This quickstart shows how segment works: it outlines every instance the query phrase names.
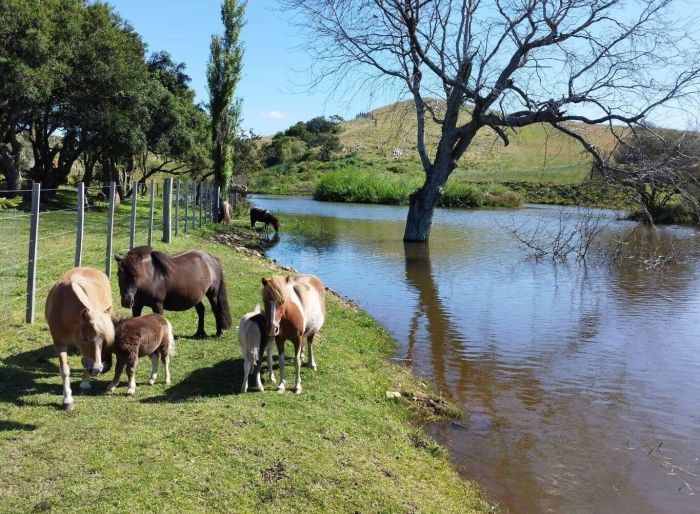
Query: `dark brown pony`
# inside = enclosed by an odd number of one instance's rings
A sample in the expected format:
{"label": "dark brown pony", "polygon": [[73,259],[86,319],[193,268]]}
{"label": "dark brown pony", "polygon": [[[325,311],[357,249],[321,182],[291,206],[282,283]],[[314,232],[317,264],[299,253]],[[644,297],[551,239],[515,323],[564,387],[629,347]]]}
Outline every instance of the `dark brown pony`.
{"label": "dark brown pony", "polygon": [[273,214],[266,210],[253,207],[250,211],[250,216],[251,228],[255,230],[255,224],[258,222],[263,222],[265,231],[267,231],[269,225],[272,225],[275,230],[275,234],[279,232],[279,220]]}
{"label": "dark brown pony", "polygon": [[181,311],[195,307],[198,315],[198,327],[195,336],[202,337],[206,335],[204,329],[204,315],[205,309],[202,299],[206,294],[216,320],[217,335],[221,335],[223,329],[230,328],[231,320],[222,268],[217,258],[203,251],[189,250],[172,256],[153,250],[148,246],[141,246],[132,249],[124,257],[114,256],[118,263],[118,279],[122,306],[132,309],[133,316],[140,316],[144,306],[150,307],[155,313],[162,314],[164,310]]}

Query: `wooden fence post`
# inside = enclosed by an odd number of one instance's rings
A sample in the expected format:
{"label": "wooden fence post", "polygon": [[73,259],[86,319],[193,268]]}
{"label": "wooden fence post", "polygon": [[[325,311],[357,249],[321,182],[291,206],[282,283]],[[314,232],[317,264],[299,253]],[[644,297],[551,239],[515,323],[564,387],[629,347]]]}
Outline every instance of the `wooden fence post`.
{"label": "wooden fence post", "polygon": [[109,200],[107,226],[106,243],[105,268],[105,273],[109,278],[111,275],[111,265],[113,232],[114,210],[115,206],[116,184],[115,182],[110,182],[109,189]]}
{"label": "wooden fence post", "polygon": [[78,184],[77,197],[77,206],[76,241],[74,266],[78,268],[81,264],[82,256],[82,244],[84,228],[84,217],[85,195],[85,185],[83,181]]}
{"label": "wooden fence post", "polygon": [[179,228],[179,216],[180,194],[180,179],[176,180],[175,197],[175,215],[174,230],[175,236],[178,236]]}
{"label": "wooden fence post", "polygon": [[153,226],[154,208],[155,188],[155,184],[153,179],[151,179],[150,188],[150,208],[148,225],[148,229],[147,234],[148,232],[147,242],[148,246],[152,246],[152,232]]}
{"label": "wooden fence post", "polygon": [[34,320],[36,284],[36,266],[38,242],[39,209],[40,199],[41,183],[35,182],[32,188],[32,199],[30,229],[30,236],[28,254],[28,259],[26,301],[26,322],[31,324]]}
{"label": "wooden fence post", "polygon": [[138,193],[138,181],[133,180],[131,184],[131,196],[132,194],[131,203],[130,228],[130,232],[129,247],[130,249],[134,248],[135,244],[136,218],[136,209]]}
{"label": "wooden fence post", "polygon": [[184,231],[185,235],[187,233],[188,223],[188,212],[189,190],[189,182],[188,180],[185,184],[184,193],[184,199],[185,203],[184,208]]}
{"label": "wooden fence post", "polygon": [[168,177],[164,179],[163,186],[163,198],[162,221],[162,242],[169,243],[171,242],[171,228],[172,188],[172,178]]}

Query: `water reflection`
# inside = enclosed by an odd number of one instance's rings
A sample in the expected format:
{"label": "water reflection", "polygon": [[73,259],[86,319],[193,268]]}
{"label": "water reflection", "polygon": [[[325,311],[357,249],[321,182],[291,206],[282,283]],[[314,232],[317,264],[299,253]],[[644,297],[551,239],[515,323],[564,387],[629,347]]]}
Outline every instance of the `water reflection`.
{"label": "water reflection", "polygon": [[[302,229],[293,235],[285,234],[269,254],[283,263],[322,276],[329,286],[353,298],[385,325],[400,344],[397,357],[407,359],[416,371],[427,375],[468,413],[463,423],[431,426],[431,433],[448,446],[453,460],[467,477],[479,480],[507,512],[699,512],[700,486],[700,414],[697,400],[700,396],[700,305],[697,239],[691,230],[670,229],[657,232],[636,229],[628,244],[644,259],[670,244],[682,249],[684,262],[652,270],[632,259],[584,266],[527,261],[499,226],[514,216],[523,224],[546,215],[561,220],[561,209],[539,207],[513,211],[439,211],[430,247],[400,242],[404,211],[398,208],[320,204],[305,199],[269,198],[258,201],[266,208],[295,213]],[[635,225],[612,219],[601,244],[611,245]],[[383,288],[366,289],[356,277],[370,274],[382,277]]]}

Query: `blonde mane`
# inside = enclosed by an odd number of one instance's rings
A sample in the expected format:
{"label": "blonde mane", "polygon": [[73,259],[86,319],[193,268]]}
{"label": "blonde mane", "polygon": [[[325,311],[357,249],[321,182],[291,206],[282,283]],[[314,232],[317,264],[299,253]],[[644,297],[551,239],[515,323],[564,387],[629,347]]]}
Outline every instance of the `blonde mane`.
{"label": "blonde mane", "polygon": [[113,344],[115,337],[114,321],[112,317],[111,307],[108,312],[93,312],[91,317],[93,326],[98,333],[102,335],[103,339],[103,343],[105,347],[109,347]]}
{"label": "blonde mane", "polygon": [[266,280],[266,281],[262,291],[262,295],[263,301],[272,301],[278,304],[283,304],[286,300],[288,296],[288,292],[287,283],[284,277],[280,276],[272,276]]}

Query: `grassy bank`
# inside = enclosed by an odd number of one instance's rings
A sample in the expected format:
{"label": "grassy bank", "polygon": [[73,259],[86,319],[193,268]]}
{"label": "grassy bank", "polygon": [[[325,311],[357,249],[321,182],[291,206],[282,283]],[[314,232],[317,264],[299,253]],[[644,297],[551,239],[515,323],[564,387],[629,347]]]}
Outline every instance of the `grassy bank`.
{"label": "grassy bank", "polygon": [[[410,194],[422,185],[420,177],[397,175],[389,173],[356,172],[352,173],[337,171],[325,174],[318,183],[314,192],[314,199],[325,201],[366,203],[397,205],[408,205]],[[522,196],[499,184],[482,184],[458,182],[449,182],[446,186],[440,204],[445,207],[460,207],[464,208],[483,207],[516,207],[522,204]]]}
{"label": "grassy bank", "polygon": [[[78,394],[79,356],[70,356],[77,409],[70,414],[57,409],[62,395],[57,363],[41,313],[33,326],[22,324],[22,306],[9,314],[0,335],[0,460],[3,464],[0,479],[1,510],[9,512],[98,510],[107,512],[278,511],[402,512],[487,511],[488,507],[472,484],[462,481],[450,465],[443,450],[425,437],[418,424],[436,414],[408,397],[425,397],[429,389],[406,370],[388,362],[394,343],[370,317],[329,294],[327,321],[317,345],[318,372],[302,369],[303,394],[267,392],[239,395],[243,365],[233,329],[226,331],[223,338],[190,339],[197,323],[194,311],[167,314],[177,335],[177,354],[171,361],[172,385],[146,385],[148,362],[139,365],[136,396],[126,397],[124,384],[111,396],[102,394],[111,375],[99,377],[90,394]],[[159,248],[171,252],[196,246],[218,255],[225,270],[232,313],[235,319],[259,302],[260,278],[276,271],[270,262],[209,241],[210,231],[178,237],[173,244]],[[43,291],[72,261],[71,237],[63,243],[52,242],[51,254],[41,261],[40,286]],[[88,239],[85,256],[101,255],[100,241]],[[128,206],[118,208],[118,225],[126,219]],[[387,390],[404,392],[402,399],[387,399]],[[207,332],[214,333],[213,319],[207,306]],[[113,297],[117,299],[116,277],[112,277]],[[43,296],[37,303],[38,313],[43,312]]]}

